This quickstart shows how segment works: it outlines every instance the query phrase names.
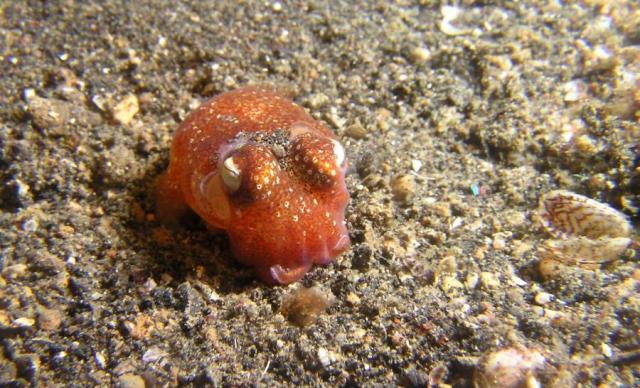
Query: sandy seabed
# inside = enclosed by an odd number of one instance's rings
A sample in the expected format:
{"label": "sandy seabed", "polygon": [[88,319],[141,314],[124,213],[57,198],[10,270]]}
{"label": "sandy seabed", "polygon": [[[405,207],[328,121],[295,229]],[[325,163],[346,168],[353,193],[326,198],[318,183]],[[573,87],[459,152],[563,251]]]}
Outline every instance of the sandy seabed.
{"label": "sandy seabed", "polygon": [[[102,2],[46,1],[4,1],[0,7],[0,382],[7,387],[115,385],[126,387],[191,385],[336,386],[533,386],[633,386],[639,384],[640,274],[634,242],[609,261],[586,266],[583,251],[563,251],[552,270],[539,264],[549,258],[542,248],[552,236],[539,225],[538,199],[556,188],[578,193],[612,207],[636,223],[640,191],[638,156],[640,132],[640,8],[635,1],[459,1],[456,6],[437,1],[357,2],[216,1],[192,2],[110,0]],[[208,97],[248,84],[269,84],[289,91],[295,101],[336,132],[345,147],[351,168],[347,180],[351,198],[346,215],[353,246],[333,264],[314,268],[301,282],[284,287],[268,287],[232,258],[226,236],[213,234],[197,219],[171,231],[155,221],[151,193],[154,180],[166,168],[172,134],[185,115]],[[626,238],[636,239],[635,227]]]}

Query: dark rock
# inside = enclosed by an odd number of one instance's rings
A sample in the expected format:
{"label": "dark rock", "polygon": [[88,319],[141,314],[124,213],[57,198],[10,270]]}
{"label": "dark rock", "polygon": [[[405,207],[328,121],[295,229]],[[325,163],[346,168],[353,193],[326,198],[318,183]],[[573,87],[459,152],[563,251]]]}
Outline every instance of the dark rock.
{"label": "dark rock", "polygon": [[205,302],[199,292],[193,288],[189,282],[186,282],[177,287],[176,294],[180,303],[179,307],[183,310],[184,315],[181,323],[185,331],[190,332],[203,324],[203,307],[205,306]]}
{"label": "dark rock", "polygon": [[14,360],[16,367],[17,365],[18,376],[28,380],[32,381],[36,380],[38,370],[40,362],[38,355],[34,354],[26,354],[18,357]]}
{"label": "dark rock", "polygon": [[9,338],[13,337],[29,332],[33,330],[33,327],[27,326],[19,326],[15,327],[11,326],[0,326],[0,339]]}
{"label": "dark rock", "polygon": [[373,254],[371,247],[367,244],[360,244],[354,248],[354,254],[352,264],[353,268],[361,270],[366,271],[369,267],[370,260]]}
{"label": "dark rock", "polygon": [[163,287],[156,287],[150,292],[157,306],[166,307],[172,307],[177,306],[178,302],[175,298],[172,291],[170,289]]}
{"label": "dark rock", "polygon": [[80,298],[84,299],[88,292],[89,286],[86,281],[75,277],[69,277],[69,289],[72,294]]}
{"label": "dark rock", "polygon": [[0,354],[0,384],[6,384],[6,382],[14,380],[17,376],[17,370],[16,365],[12,362],[6,359]]}
{"label": "dark rock", "polygon": [[0,209],[7,211],[14,212],[23,207],[33,202],[32,196],[28,185],[17,179],[12,179],[5,183],[0,190]]}

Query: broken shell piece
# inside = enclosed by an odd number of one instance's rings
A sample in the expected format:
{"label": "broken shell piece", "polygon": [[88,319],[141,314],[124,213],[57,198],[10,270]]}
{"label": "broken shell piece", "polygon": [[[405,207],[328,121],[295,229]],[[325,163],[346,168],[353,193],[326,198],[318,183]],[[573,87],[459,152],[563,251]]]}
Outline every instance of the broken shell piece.
{"label": "broken shell piece", "polygon": [[538,249],[544,259],[551,259],[566,265],[577,265],[589,269],[597,269],[600,265],[615,261],[622,257],[635,243],[631,239],[623,237],[594,240],[584,237],[579,237],[560,240],[548,240]]}
{"label": "broken shell piece", "polygon": [[562,87],[564,94],[564,102],[575,102],[584,99],[587,95],[587,85],[582,81],[578,80],[574,80],[564,84]]}
{"label": "broken shell piece", "polygon": [[487,354],[481,358],[475,370],[474,377],[474,386],[480,388],[515,388],[536,386],[540,386],[540,383],[536,377],[536,372],[544,368],[545,358],[537,351],[530,349],[521,350],[513,348],[507,348]]}
{"label": "broken shell piece", "polygon": [[459,15],[461,13],[461,9],[457,7],[453,6],[448,6],[446,5],[441,8],[441,13],[443,18],[440,24],[440,28],[442,32],[448,35],[462,35],[466,33],[466,31],[462,29],[455,27],[452,23]]}
{"label": "broken shell piece", "polygon": [[607,236],[612,237],[626,237],[630,235],[631,227],[627,219],[623,214],[607,205],[584,196],[568,191],[559,190],[548,193],[541,197],[538,212],[541,223],[545,230],[556,237],[583,236],[593,239]]}

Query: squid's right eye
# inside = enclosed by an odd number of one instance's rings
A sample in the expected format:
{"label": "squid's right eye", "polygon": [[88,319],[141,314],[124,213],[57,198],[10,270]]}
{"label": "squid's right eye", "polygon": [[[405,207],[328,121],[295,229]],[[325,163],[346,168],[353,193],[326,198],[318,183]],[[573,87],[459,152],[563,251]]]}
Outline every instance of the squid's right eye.
{"label": "squid's right eye", "polygon": [[331,187],[337,183],[344,171],[346,160],[344,147],[337,140],[315,135],[307,132],[297,136],[291,141],[290,150],[290,159],[294,169],[304,181],[318,187]]}
{"label": "squid's right eye", "polygon": [[220,172],[221,178],[226,190],[230,193],[236,192],[240,187],[242,180],[241,172],[233,156],[228,156],[224,161]]}

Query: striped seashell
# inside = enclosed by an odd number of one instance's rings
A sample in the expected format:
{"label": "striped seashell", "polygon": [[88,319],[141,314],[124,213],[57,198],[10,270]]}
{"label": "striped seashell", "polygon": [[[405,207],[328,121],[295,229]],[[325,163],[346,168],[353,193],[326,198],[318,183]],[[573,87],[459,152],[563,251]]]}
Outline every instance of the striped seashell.
{"label": "striped seashell", "polygon": [[625,215],[605,204],[575,193],[563,190],[557,190],[548,193],[541,197],[538,212],[539,219],[544,229],[551,234],[557,237],[583,236],[593,239],[604,237],[629,237],[631,230],[631,226]]}
{"label": "striped seashell", "polygon": [[616,261],[626,254],[628,249],[635,249],[637,245],[629,238],[624,237],[610,238],[603,238],[595,240],[580,236],[572,238],[559,240],[546,240],[539,249],[542,257],[550,257],[569,265],[578,265],[585,268],[594,269],[598,268],[600,265]]}

